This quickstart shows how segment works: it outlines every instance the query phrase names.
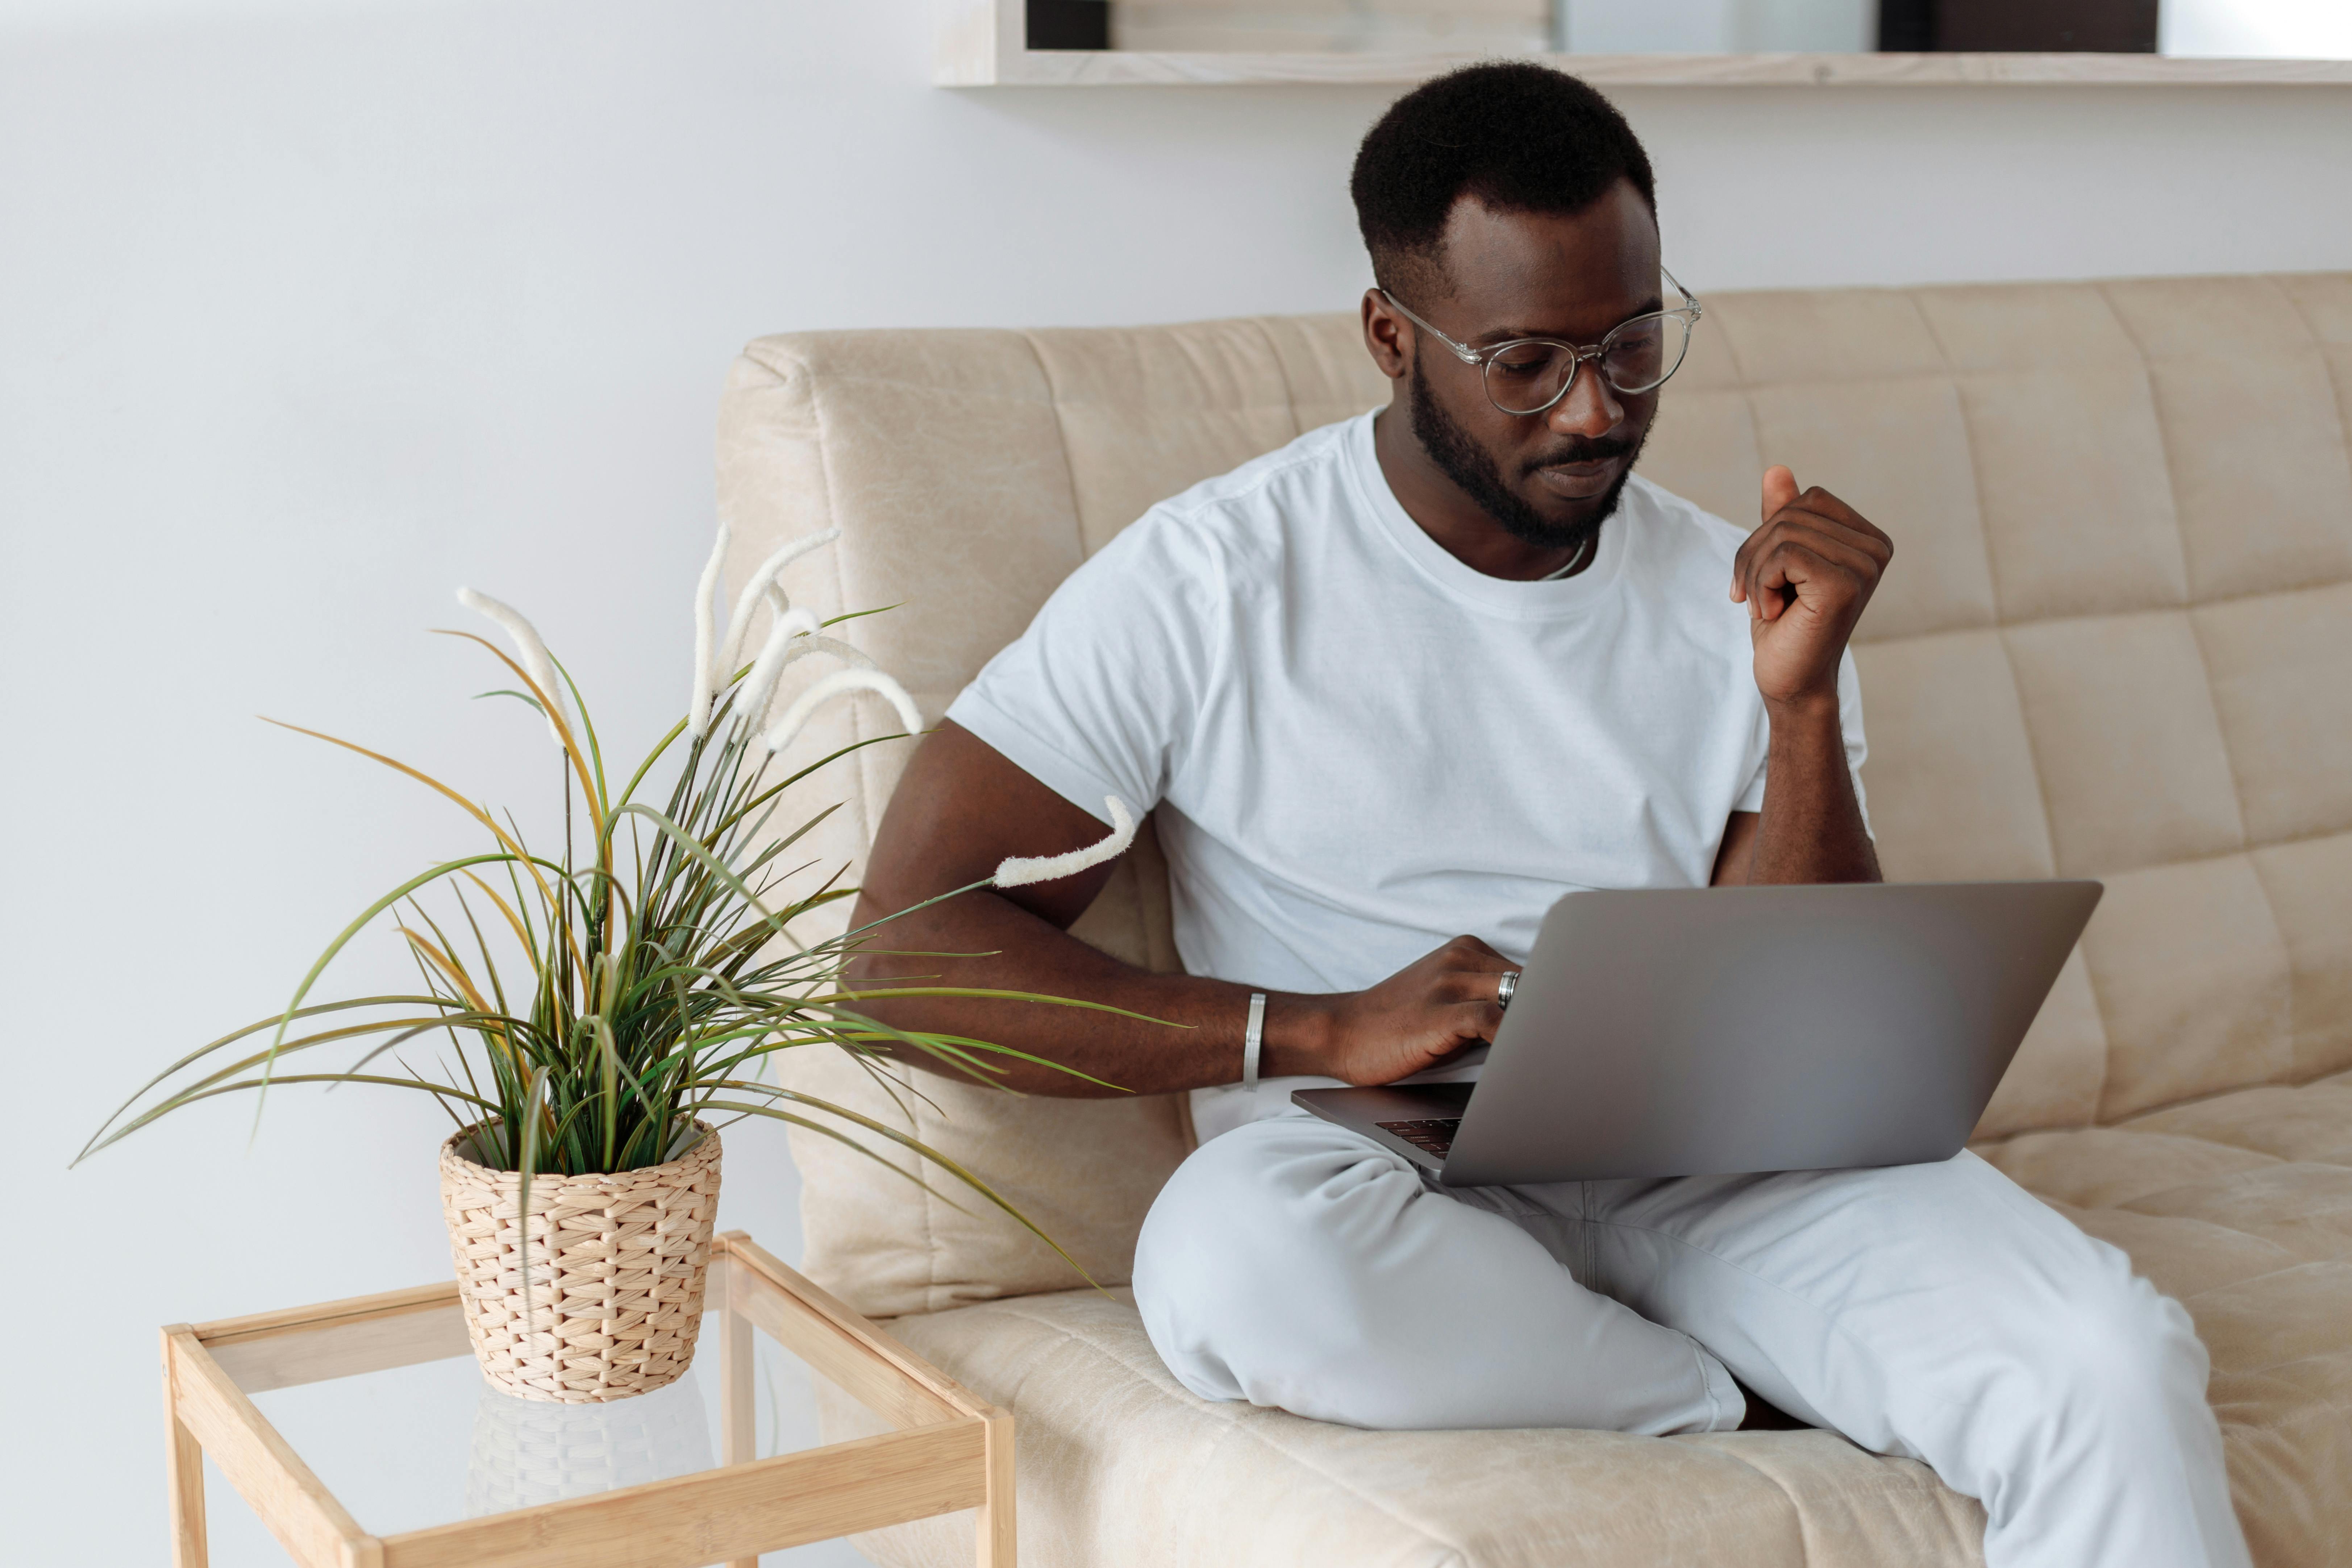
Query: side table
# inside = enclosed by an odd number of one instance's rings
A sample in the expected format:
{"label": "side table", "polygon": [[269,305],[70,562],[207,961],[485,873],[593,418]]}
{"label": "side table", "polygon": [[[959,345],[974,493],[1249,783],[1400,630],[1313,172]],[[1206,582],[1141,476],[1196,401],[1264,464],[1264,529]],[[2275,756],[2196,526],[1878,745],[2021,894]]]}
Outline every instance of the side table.
{"label": "side table", "polygon": [[[1013,1415],[982,1402],[749,1239],[733,1231],[715,1238],[707,1300],[720,1339],[720,1459],[689,1473],[381,1536],[365,1530],[251,1399],[256,1393],[471,1355],[455,1281],[163,1331],[172,1531],[175,1568],[205,1568],[207,1551],[203,1459],[206,1453],[301,1568],[758,1568],[758,1553],[961,1510],[976,1509],[980,1568],[1015,1568]],[[753,1370],[757,1330],[894,1428],[882,1435],[761,1458],[756,1455]],[[530,1411],[619,1411],[634,1400],[608,1406],[530,1406]]]}

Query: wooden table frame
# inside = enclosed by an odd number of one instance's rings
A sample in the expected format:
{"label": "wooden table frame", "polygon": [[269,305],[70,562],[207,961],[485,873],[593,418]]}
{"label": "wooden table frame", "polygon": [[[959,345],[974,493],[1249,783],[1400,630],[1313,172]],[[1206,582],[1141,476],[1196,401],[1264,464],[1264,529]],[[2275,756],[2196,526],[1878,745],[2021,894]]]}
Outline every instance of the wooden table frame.
{"label": "wooden table frame", "polygon": [[[207,1559],[203,1458],[206,1453],[302,1568],[757,1568],[757,1553],[966,1509],[976,1509],[980,1568],[1014,1568],[1013,1418],[949,1379],[737,1231],[715,1238],[708,1303],[722,1310],[723,1463],[699,1473],[377,1539],[364,1531],[253,1404],[249,1393],[470,1353],[453,1282],[162,1331],[168,1429],[168,1471],[174,1568],[204,1568]],[[766,1333],[895,1428],[887,1434],[762,1459],[754,1457],[753,1330]]]}

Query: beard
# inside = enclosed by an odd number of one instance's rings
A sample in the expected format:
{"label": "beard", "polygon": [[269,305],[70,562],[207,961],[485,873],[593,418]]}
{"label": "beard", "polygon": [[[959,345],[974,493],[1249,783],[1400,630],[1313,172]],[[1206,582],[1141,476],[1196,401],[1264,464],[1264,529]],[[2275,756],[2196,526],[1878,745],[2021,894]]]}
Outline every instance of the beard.
{"label": "beard", "polygon": [[1646,431],[1629,439],[1570,438],[1565,444],[1522,466],[1522,476],[1560,463],[1603,460],[1622,456],[1626,463],[1608,489],[1591,501],[1590,514],[1575,521],[1557,522],[1548,519],[1506,484],[1496,460],[1437,403],[1424,377],[1417,354],[1412,370],[1410,408],[1412,430],[1433,463],[1499,526],[1519,541],[1542,548],[1576,551],[1596,537],[1606,520],[1612,515],[1645,439]]}

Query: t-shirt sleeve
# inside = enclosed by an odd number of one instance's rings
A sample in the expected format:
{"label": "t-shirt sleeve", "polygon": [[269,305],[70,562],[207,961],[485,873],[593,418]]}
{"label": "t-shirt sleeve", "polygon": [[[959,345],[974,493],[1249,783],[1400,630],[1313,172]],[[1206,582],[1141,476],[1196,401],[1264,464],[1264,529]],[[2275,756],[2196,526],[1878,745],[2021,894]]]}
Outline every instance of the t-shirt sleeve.
{"label": "t-shirt sleeve", "polygon": [[1106,795],[1117,795],[1139,816],[1163,796],[1200,711],[1218,635],[1215,606],[1223,597],[1213,558],[1187,520],[1157,510],[1132,525],[1059,584],[1023,635],[994,656],[949,708],[947,716],[1058,795],[1108,824]]}
{"label": "t-shirt sleeve", "polygon": [[[1850,647],[1842,656],[1839,675],[1840,715],[1843,743],[1855,796],[1865,827],[1874,841],[1862,773],[1867,752],[1858,668]],[[1742,812],[1761,812],[1766,786],[1767,761],[1759,760],[1753,776],[1734,809]]]}

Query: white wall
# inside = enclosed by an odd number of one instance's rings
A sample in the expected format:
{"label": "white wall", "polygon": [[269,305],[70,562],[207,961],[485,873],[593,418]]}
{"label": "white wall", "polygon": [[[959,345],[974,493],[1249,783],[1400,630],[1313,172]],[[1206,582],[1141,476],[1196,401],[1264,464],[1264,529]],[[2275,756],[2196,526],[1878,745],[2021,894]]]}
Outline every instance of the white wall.
{"label": "white wall", "polygon": [[2352,57],[2352,10],[2340,0],[2165,0],[2159,14],[2159,50],[2168,55],[2256,58],[2260,57],[2338,58]]}
{"label": "white wall", "polygon": [[[345,732],[527,808],[550,784],[544,743],[490,703],[477,658],[423,629],[457,622],[450,589],[464,581],[526,605],[589,683],[608,736],[649,737],[683,700],[686,596],[707,535],[711,409],[730,353],[753,333],[793,327],[1130,321],[1349,306],[1365,278],[1342,188],[1353,142],[1387,95],[1354,89],[948,92],[927,86],[928,20],[920,0],[350,4],[294,9],[254,0],[18,0],[0,18],[0,813],[12,830],[0,915],[8,1098],[0,1557],[13,1563],[162,1560],[154,1327],[409,1284],[444,1270],[428,1106],[284,1092],[248,1152],[246,1106],[191,1111],[68,1175],[64,1162],[115,1099],[179,1050],[277,1007],[325,936],[408,869],[472,845],[462,820],[408,784],[251,719],[258,711]],[[2352,91],[2132,90],[1628,93],[1661,166],[1670,260],[1693,288],[2352,266]],[[791,1173],[773,1139],[733,1140],[724,1219],[792,1249]],[[381,942],[340,974],[352,987],[399,978]]]}
{"label": "white wall", "polygon": [[1877,29],[1877,0],[1561,0],[1568,47],[1583,53],[1866,52],[1874,48]]}

